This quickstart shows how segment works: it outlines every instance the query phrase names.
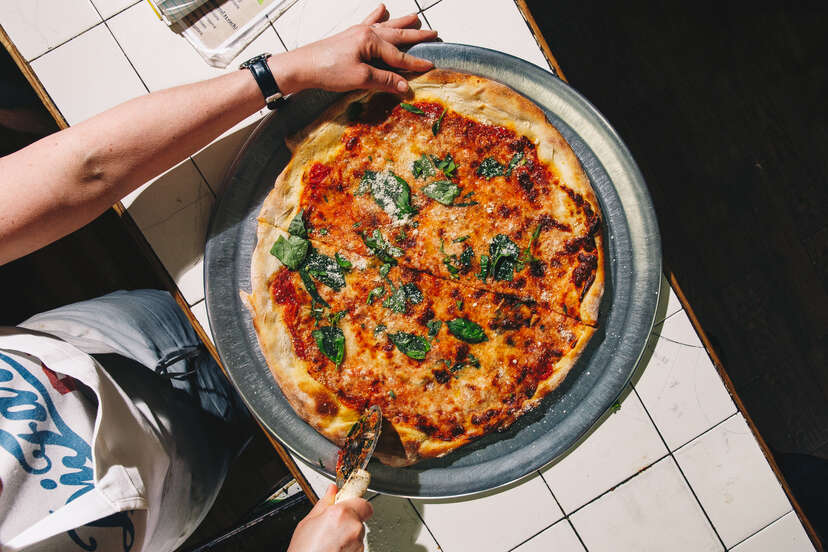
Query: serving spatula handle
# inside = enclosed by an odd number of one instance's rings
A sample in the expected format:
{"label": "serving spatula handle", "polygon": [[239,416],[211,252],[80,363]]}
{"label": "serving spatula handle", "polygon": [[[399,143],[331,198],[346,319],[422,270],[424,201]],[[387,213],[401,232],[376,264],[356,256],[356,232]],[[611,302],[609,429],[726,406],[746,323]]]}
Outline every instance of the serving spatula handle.
{"label": "serving spatula handle", "polygon": [[368,488],[371,477],[369,472],[361,468],[353,471],[343,485],[336,494],[334,504],[353,498],[360,498]]}

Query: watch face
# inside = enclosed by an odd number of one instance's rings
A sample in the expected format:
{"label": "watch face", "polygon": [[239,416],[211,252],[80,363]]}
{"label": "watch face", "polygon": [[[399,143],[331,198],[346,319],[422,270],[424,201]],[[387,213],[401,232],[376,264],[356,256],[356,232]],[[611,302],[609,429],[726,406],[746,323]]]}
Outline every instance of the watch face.
{"label": "watch face", "polygon": [[252,58],[242,63],[239,67],[241,69],[247,68],[251,66],[251,65],[260,61],[264,61],[268,59],[271,55],[270,53],[263,53]]}

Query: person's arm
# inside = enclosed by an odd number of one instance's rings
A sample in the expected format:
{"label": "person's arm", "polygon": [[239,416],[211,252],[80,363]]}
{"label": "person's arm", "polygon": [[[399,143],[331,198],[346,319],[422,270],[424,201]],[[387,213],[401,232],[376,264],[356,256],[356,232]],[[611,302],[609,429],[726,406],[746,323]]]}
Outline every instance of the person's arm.
{"label": "person's arm", "polygon": [[[217,78],[157,92],[131,100],[72,127],[49,136],[19,151],[0,159],[0,265],[40,248],[88,223],[135,188],[199,150],[226,130],[264,106],[263,96],[249,71],[241,70]],[[368,63],[374,59],[394,68],[412,71],[424,71],[433,67],[430,62],[403,53],[396,47],[436,38],[436,32],[417,29],[419,22],[416,14],[380,23],[388,14],[381,4],[364,22],[337,35],[287,53],[272,56],[268,63],[283,94],[289,94],[308,88],[320,88],[335,91],[369,88],[401,93],[408,89],[405,79],[393,72],[379,69]]]}

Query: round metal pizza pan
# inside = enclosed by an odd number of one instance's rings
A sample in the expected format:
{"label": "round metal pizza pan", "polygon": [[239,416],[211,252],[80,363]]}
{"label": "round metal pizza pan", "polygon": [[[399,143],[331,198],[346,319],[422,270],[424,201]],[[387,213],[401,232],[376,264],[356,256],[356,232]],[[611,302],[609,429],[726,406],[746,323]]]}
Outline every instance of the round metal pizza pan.
{"label": "round metal pizza pan", "polygon": [[[391,468],[375,461],[370,462],[371,488],[382,493],[411,497],[449,498],[485,491],[513,482],[560,457],[584,435],[620,395],[638,362],[652,326],[657,305],[661,271],[661,245],[655,213],[644,180],[624,143],[606,120],[584,97],[551,73],[525,61],[493,50],[457,44],[434,43],[417,45],[410,53],[432,60],[437,67],[480,75],[506,84],[539,105],[571,145],[589,177],[603,210],[607,266],[599,326],[587,349],[562,385],[535,410],[517,421],[509,430],[485,437],[442,458],[424,461],[407,468]],[[208,234],[204,270],[207,307],[214,340],[229,375],[253,414],[294,454],[328,477],[333,477],[337,448],[296,415],[276,384],[259,349],[250,317],[238,294],[240,290],[250,291],[250,258],[256,243],[256,219],[263,200],[290,157],[283,138],[308,124],[339,95],[308,90],[289,99],[285,107],[265,118],[248,140],[227,175],[223,193],[216,203]]]}

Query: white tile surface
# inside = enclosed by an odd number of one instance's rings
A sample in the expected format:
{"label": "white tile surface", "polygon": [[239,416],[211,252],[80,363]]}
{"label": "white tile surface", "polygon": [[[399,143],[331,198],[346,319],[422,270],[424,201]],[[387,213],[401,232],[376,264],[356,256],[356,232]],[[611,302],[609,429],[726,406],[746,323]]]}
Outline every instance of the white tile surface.
{"label": "white tile surface", "polygon": [[294,460],[318,497],[322,497],[326,492],[328,487],[333,481],[327,478],[310,467],[300,459],[293,455],[292,456]]}
{"label": "white tile surface", "polygon": [[214,199],[208,187],[189,159],[126,197],[123,201],[129,212],[159,258],[176,283],[189,305],[204,298],[203,277],[203,257],[207,226]]}
{"label": "white tile surface", "polygon": [[632,479],[571,515],[570,519],[589,552],[611,551],[696,552],[723,550],[722,546],[682,477],[673,459],[667,457]]}
{"label": "white tile surface", "polygon": [[[682,306],[677,296],[664,275],[662,274],[661,279],[659,303],[659,308],[656,315],[655,324],[658,324],[667,318],[682,310]],[[663,312],[661,311],[662,304],[664,305]]]}
{"label": "white tile surface", "polygon": [[517,548],[512,552],[585,552],[585,550],[568,521],[564,519],[555,524],[527,542]]}
{"label": "white tile surface", "polygon": [[374,515],[366,524],[367,529],[365,543],[367,552],[437,552],[441,550],[418,516],[409,500],[401,498],[381,495],[371,501],[374,509]]}
{"label": "white tile surface", "polygon": [[212,334],[209,322],[206,305],[206,300],[202,300],[192,306],[191,310],[196,319],[205,331],[212,341]]}
{"label": "white tile surface", "polygon": [[702,505],[725,544],[729,547],[734,545],[792,509],[787,498],[741,414],[737,414],[712,430],[677,451],[675,457]]}
{"label": "white tile surface", "polygon": [[513,485],[501,490],[467,498],[434,501],[416,500],[412,501],[443,550],[447,552],[463,552],[471,550],[478,552],[502,552],[515,546],[547,527],[562,517],[562,513],[549,490],[539,476],[533,476],[517,485]]}
{"label": "white tile surface", "polygon": [[265,31],[237,56],[237,60],[233,62],[225,69],[220,69],[209,66],[199,55],[184,37],[174,32],[156,16],[151,6],[146,2],[141,2],[117,15],[107,22],[115,37],[149,89],[153,91],[215,77],[238,69],[238,63],[264,52],[277,53],[285,51],[272,26],[268,26]]}
{"label": "white tile surface", "polygon": [[[706,351],[698,345],[698,339],[684,311],[680,311],[655,327],[645,350],[644,358],[649,360],[640,367],[634,379],[635,386],[646,408],[672,451],[736,412],[736,407]],[[674,339],[658,336],[658,334],[671,335]]]}
{"label": "white tile surface", "polygon": [[[376,0],[353,0],[346,2],[339,0],[301,0],[274,22],[275,28],[289,50],[337,33],[364,20],[368,15],[380,2]],[[396,18],[419,10],[414,0],[385,0],[384,2],[391,18]]]}
{"label": "white tile surface", "polygon": [[667,451],[655,428],[646,413],[635,393],[629,393],[622,402],[620,410],[614,413],[609,412],[603,416],[598,427],[579,442],[575,449],[558,461],[541,472],[564,511],[569,513],[666,455]]}
{"label": "white tile surface", "polygon": [[441,0],[416,0],[416,1],[420,8],[424,10],[440,1]]}
{"label": "white tile surface", "polygon": [[222,190],[223,177],[236,157],[244,143],[262,119],[258,115],[245,121],[243,125],[238,125],[193,156],[193,160],[215,194],[219,194]]}
{"label": "white tile surface", "polygon": [[105,20],[133,5],[143,1],[144,0],[91,0],[100,14]]}
{"label": "white tile surface", "polygon": [[815,549],[795,512],[790,512],[772,524],[733,548],[732,552],[769,552],[773,551],[796,552],[811,552]]}
{"label": "white tile surface", "polygon": [[37,59],[30,64],[61,112],[70,124],[75,124],[127,100],[147,92],[105,25],[101,24]]}
{"label": "white tile surface", "polygon": [[25,59],[31,60],[101,22],[101,19],[89,0],[2,0],[0,4],[0,23]]}
{"label": "white tile surface", "polygon": [[549,65],[535,41],[515,3],[510,0],[444,0],[429,8],[424,12],[433,29],[437,30],[441,39],[446,42],[453,42],[480,46],[504,52],[522,58],[549,71]]}

